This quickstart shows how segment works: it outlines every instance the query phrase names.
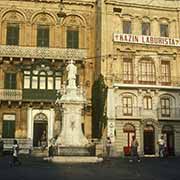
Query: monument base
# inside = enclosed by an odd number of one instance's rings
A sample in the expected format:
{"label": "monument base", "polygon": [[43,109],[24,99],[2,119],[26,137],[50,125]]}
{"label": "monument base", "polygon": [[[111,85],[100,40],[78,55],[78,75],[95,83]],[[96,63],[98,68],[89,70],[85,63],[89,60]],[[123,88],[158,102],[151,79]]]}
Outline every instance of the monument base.
{"label": "monument base", "polygon": [[95,146],[83,147],[76,147],[72,146],[74,147],[59,146],[58,148],[57,155],[60,156],[95,156]]}

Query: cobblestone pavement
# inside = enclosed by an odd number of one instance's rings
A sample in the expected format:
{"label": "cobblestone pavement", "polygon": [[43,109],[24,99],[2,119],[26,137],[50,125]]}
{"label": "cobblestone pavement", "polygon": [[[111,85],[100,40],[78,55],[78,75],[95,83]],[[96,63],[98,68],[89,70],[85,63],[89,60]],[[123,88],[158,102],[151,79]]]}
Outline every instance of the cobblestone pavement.
{"label": "cobblestone pavement", "polygon": [[21,157],[22,164],[21,166],[11,167],[9,166],[10,156],[0,157],[0,180],[61,180],[104,180],[108,179],[113,180],[180,180],[180,157],[170,157],[166,159],[150,158],[143,158],[140,163],[136,162],[131,163],[125,158],[119,158],[107,160],[102,163],[94,164],[63,164],[55,163],[44,161],[40,158],[28,157]]}

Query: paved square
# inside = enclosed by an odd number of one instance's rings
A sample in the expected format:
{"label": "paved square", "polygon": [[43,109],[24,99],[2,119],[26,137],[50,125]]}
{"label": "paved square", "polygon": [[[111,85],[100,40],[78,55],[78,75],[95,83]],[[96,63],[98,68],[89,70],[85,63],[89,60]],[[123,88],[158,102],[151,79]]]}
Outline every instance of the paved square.
{"label": "paved square", "polygon": [[104,180],[108,179],[113,180],[170,180],[180,180],[180,167],[179,169],[180,157],[174,157],[165,159],[151,158],[143,158],[140,163],[136,162],[130,163],[127,158],[112,159],[109,161],[104,161],[103,163],[93,164],[87,164],[83,163],[79,164],[63,164],[55,163],[44,161],[40,158],[28,157],[21,157],[22,162],[21,166],[14,167],[10,168],[9,164],[10,156],[0,157],[0,180],[37,180],[35,179],[49,180]]}

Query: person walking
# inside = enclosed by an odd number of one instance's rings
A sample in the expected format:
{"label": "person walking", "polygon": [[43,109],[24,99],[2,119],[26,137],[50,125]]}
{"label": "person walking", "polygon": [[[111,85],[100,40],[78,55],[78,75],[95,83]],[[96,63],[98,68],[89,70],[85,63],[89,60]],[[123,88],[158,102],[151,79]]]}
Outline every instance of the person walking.
{"label": "person walking", "polygon": [[163,136],[162,135],[158,141],[159,149],[159,157],[161,158],[165,157],[165,141]]}
{"label": "person walking", "polygon": [[40,138],[41,142],[41,151],[44,152],[45,148],[46,150],[47,144],[46,131],[44,130],[41,136],[41,140]]}
{"label": "person walking", "polygon": [[110,157],[111,147],[111,143],[112,145],[110,137],[107,137],[106,142],[106,150],[108,160]]}
{"label": "person walking", "polygon": [[135,134],[133,137],[132,135],[131,148],[131,157],[130,162],[134,162],[132,161],[135,160],[135,157],[139,163],[140,162],[140,158],[138,152],[138,148],[139,144],[137,140]]}
{"label": "person walking", "polygon": [[12,150],[12,160],[10,164],[11,167],[17,165],[21,165],[21,163],[19,159],[19,146],[17,140],[15,139],[13,143]]}

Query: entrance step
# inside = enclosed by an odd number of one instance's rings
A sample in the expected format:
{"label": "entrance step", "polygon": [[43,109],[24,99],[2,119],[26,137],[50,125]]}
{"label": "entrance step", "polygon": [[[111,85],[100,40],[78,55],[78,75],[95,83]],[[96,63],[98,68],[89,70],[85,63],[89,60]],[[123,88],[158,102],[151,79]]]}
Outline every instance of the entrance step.
{"label": "entrance step", "polygon": [[51,162],[60,163],[98,163],[103,161],[103,158],[101,158],[94,156],[54,156],[54,157],[50,159],[48,158],[44,158],[44,160],[50,160]]}

